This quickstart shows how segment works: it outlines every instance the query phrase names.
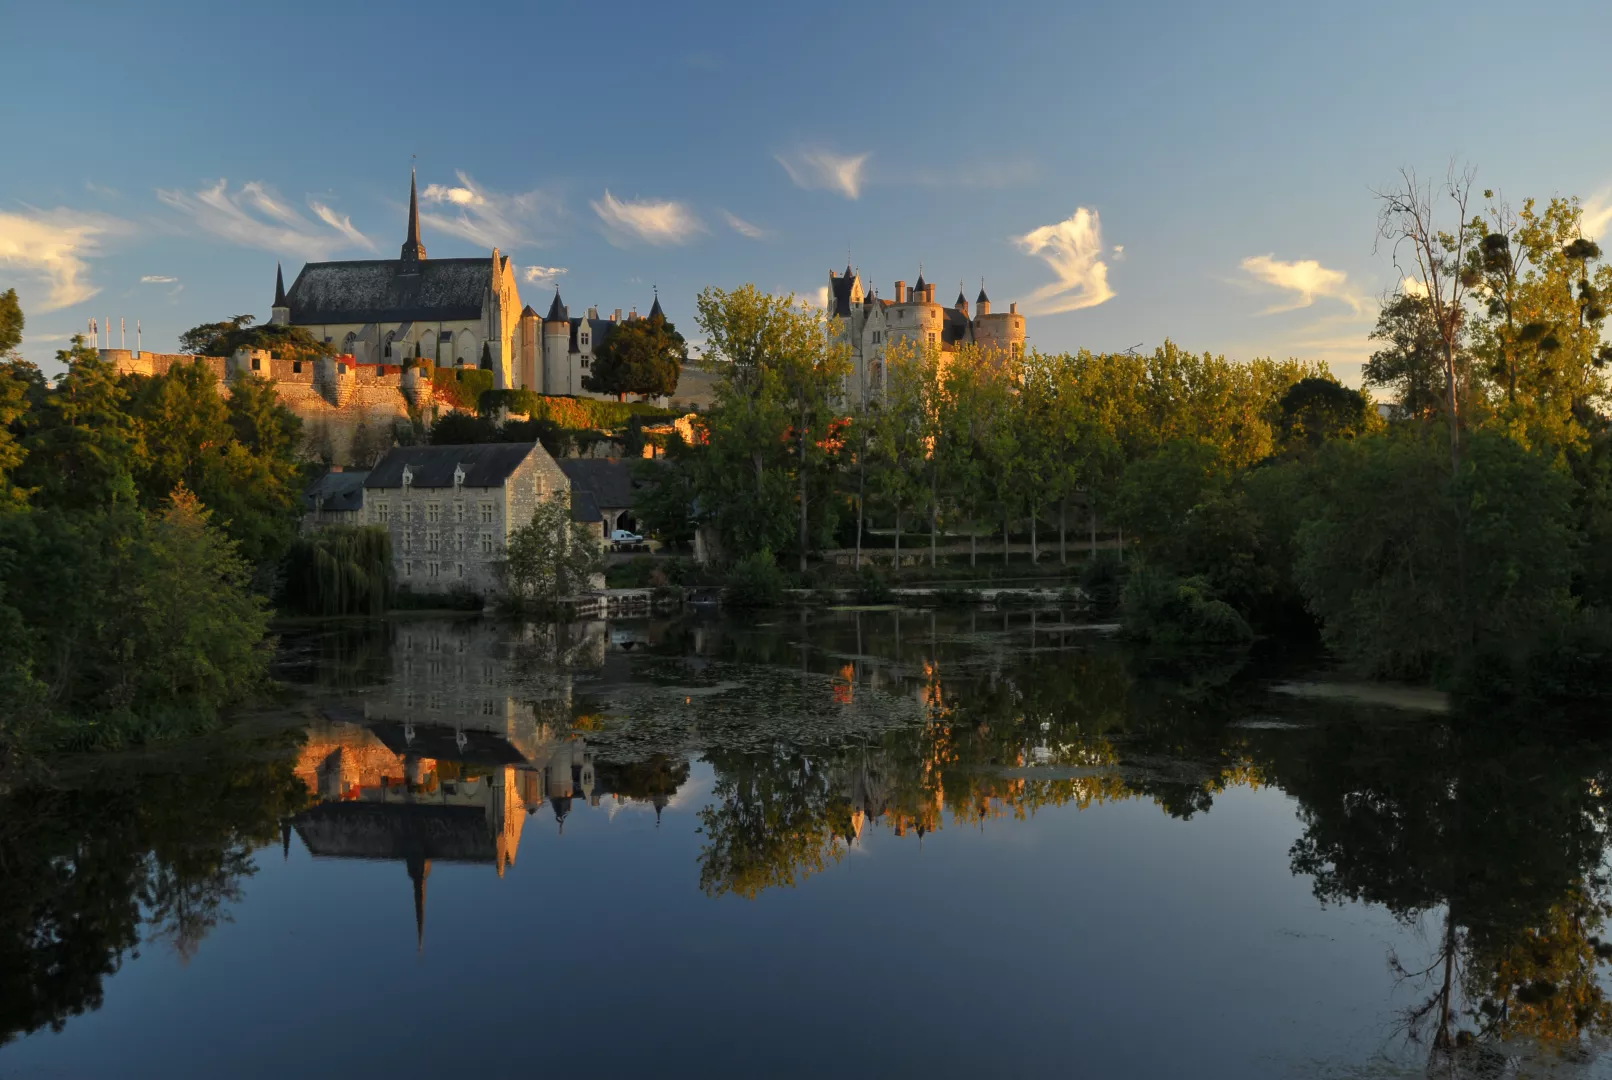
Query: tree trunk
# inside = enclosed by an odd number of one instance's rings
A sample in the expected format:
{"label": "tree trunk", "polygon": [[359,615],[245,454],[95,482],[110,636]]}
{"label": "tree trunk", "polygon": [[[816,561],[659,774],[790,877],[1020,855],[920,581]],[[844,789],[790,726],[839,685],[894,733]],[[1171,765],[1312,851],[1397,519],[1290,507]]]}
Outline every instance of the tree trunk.
{"label": "tree trunk", "polygon": [[899,570],[900,564],[900,549],[903,517],[901,509],[898,504],[896,512],[895,523],[894,567]]}
{"label": "tree trunk", "polygon": [[1060,500],[1059,511],[1059,534],[1060,564],[1067,566],[1067,500]]}
{"label": "tree trunk", "polygon": [[1005,566],[1009,563],[1010,551],[1010,524],[1008,518],[1004,516],[1004,527],[1003,531],[1004,541],[1003,554]]}
{"label": "tree trunk", "polygon": [[970,521],[970,563],[971,569],[977,565],[977,523]]}
{"label": "tree trunk", "polygon": [[1032,509],[1031,517],[1030,542],[1031,546],[1032,566],[1038,565],[1039,556],[1038,539],[1037,535],[1038,527],[1038,509]]}
{"label": "tree trunk", "polygon": [[864,468],[859,474],[858,505],[855,558],[854,569],[860,570],[865,507],[865,487],[866,473]]}
{"label": "tree trunk", "polygon": [[1118,559],[1122,564],[1124,560],[1124,539],[1123,528],[1121,525],[1117,530]]}
{"label": "tree trunk", "polygon": [[931,520],[930,525],[930,558],[932,570],[937,566],[938,513],[936,504],[932,501],[930,511]]}
{"label": "tree trunk", "polygon": [[804,574],[807,569],[808,521],[808,504],[806,471],[807,441],[803,415],[799,437],[799,494],[800,508],[799,531],[799,571]]}
{"label": "tree trunk", "polygon": [[1090,533],[1090,554],[1092,561],[1095,561],[1097,554],[1097,520],[1094,504],[1088,504],[1088,510]]}

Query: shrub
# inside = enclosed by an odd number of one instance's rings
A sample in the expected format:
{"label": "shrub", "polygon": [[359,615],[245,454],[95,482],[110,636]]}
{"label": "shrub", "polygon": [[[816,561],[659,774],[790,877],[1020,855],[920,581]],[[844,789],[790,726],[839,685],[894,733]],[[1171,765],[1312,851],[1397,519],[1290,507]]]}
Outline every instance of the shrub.
{"label": "shrub", "polygon": [[1121,606],[1126,634],[1135,638],[1164,646],[1245,644],[1252,639],[1252,631],[1240,614],[1229,605],[1215,597],[1208,583],[1202,578],[1176,578],[1162,571],[1144,566],[1133,569],[1125,585]]}
{"label": "shrub", "polygon": [[742,608],[755,608],[777,606],[782,602],[786,585],[786,576],[776,563],[770,550],[765,549],[737,561],[728,571],[724,600],[730,606]]}
{"label": "shrub", "polygon": [[382,527],[332,528],[295,540],[285,562],[284,602],[292,610],[311,615],[383,615],[391,600],[394,584],[390,534]]}
{"label": "shrub", "polygon": [[1113,612],[1119,605],[1125,581],[1125,568],[1116,551],[1104,550],[1093,555],[1083,566],[1079,578],[1080,587],[1096,613],[1106,614]]}
{"label": "shrub", "polygon": [[856,594],[859,603],[868,604],[880,604],[888,602],[892,595],[891,588],[885,575],[873,564],[869,563],[862,566],[857,573]]}
{"label": "shrub", "polygon": [[438,367],[432,371],[432,383],[437,398],[459,409],[472,410],[476,408],[483,394],[494,388],[495,380],[493,372],[481,369]]}

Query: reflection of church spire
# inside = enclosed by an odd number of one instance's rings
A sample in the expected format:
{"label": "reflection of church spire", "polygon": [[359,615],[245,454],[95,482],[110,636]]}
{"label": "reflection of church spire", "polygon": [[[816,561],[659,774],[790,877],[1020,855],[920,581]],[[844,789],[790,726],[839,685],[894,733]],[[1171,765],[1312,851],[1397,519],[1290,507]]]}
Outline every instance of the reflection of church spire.
{"label": "reflection of church spire", "polygon": [[423,952],[423,942],[425,918],[426,883],[431,871],[431,859],[411,855],[407,861],[408,872],[412,882],[417,935],[417,951]]}
{"label": "reflection of church spire", "polygon": [[656,792],[653,796],[651,801],[655,808],[656,822],[657,829],[661,822],[662,810],[669,804],[669,800],[665,794],[661,792]]}
{"label": "reflection of church spire", "polygon": [[288,862],[292,828],[290,818],[282,819],[281,826],[283,849],[283,860]]}

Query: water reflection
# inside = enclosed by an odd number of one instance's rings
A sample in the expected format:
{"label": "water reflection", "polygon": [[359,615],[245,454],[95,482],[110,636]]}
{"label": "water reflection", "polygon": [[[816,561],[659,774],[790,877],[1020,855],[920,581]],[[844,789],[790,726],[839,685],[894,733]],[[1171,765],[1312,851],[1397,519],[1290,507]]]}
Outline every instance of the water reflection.
{"label": "water reflection", "polygon": [[88,784],[12,794],[0,808],[0,865],[9,880],[0,927],[0,1023],[14,1035],[99,1006],[102,982],[144,944],[160,940],[189,957],[244,894],[264,844],[299,845],[316,859],[397,863],[397,896],[412,891],[417,949],[425,944],[431,871],[447,863],[488,867],[486,888],[499,888],[536,828],[557,837],[573,817],[638,803],[660,814],[690,794],[696,770],[711,781],[687,803],[699,826],[694,862],[655,870],[658,890],[693,887],[724,904],[804,886],[870,843],[917,845],[945,830],[1018,830],[1035,817],[1134,803],[1180,822],[1200,821],[1228,791],[1280,792],[1298,812],[1286,869],[1308,882],[1321,905],[1382,908],[1409,929],[1383,958],[1400,1030],[1426,1062],[1456,1075],[1522,1054],[1588,1054],[1612,1021],[1606,983],[1612,898],[1604,868],[1612,755],[1606,742],[1539,724],[1505,727],[1270,696],[1265,673],[1212,662],[1161,668],[1047,610],[1000,613],[864,612],[792,614],[749,625],[706,618],[525,628],[481,620],[338,628],[289,638],[285,670],[315,701],[321,718],[284,748],[232,746],[126,774],[104,769]]}

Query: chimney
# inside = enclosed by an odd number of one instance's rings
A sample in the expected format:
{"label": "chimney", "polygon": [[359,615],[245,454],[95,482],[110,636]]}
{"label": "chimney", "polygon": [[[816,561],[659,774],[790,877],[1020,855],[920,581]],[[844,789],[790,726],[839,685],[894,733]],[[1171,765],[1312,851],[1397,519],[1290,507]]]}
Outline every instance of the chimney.
{"label": "chimney", "polygon": [[628,321],[636,321],[639,317],[634,306],[629,313],[627,317]]}
{"label": "chimney", "polygon": [[906,294],[907,286],[905,281],[899,280],[895,282],[895,304],[902,304],[906,303]]}
{"label": "chimney", "polygon": [[618,308],[614,310],[610,320],[614,323],[620,323],[622,314],[621,309]]}
{"label": "chimney", "polygon": [[1015,301],[1014,303],[1010,303],[1010,314],[1017,315],[1017,305]]}

